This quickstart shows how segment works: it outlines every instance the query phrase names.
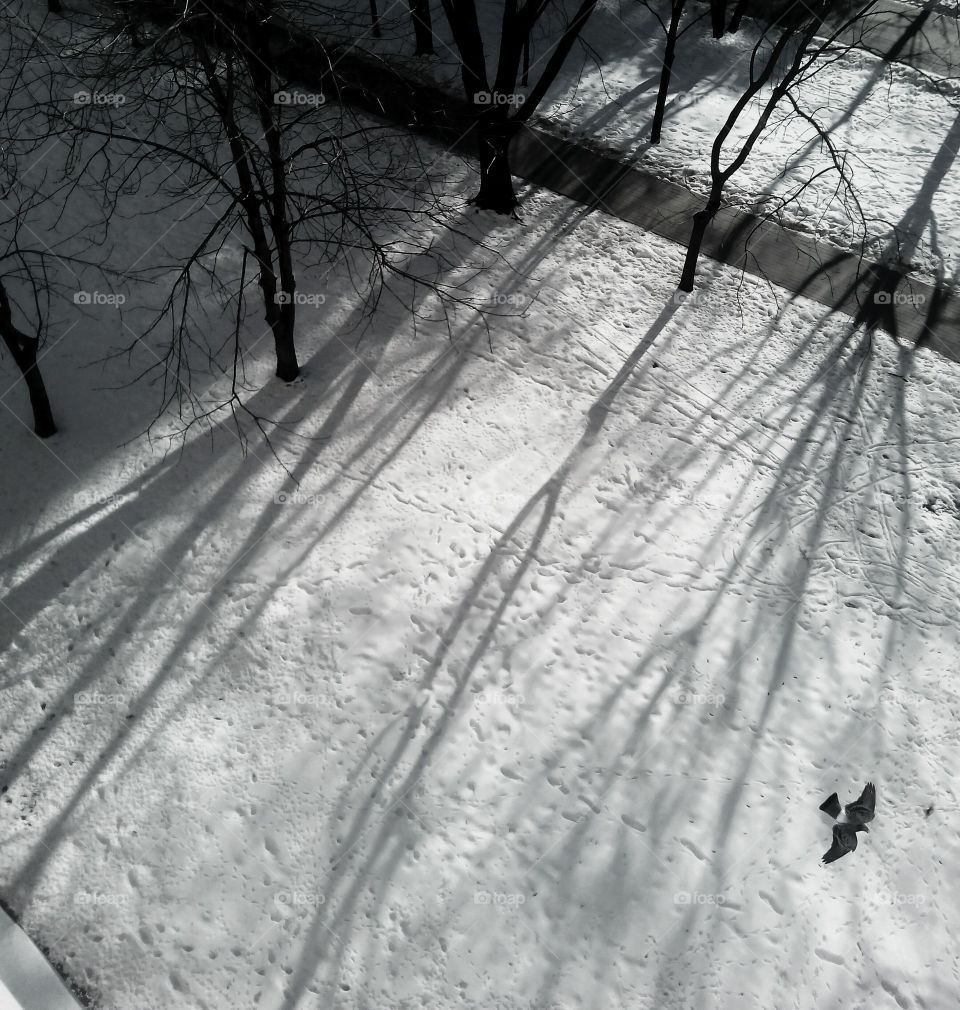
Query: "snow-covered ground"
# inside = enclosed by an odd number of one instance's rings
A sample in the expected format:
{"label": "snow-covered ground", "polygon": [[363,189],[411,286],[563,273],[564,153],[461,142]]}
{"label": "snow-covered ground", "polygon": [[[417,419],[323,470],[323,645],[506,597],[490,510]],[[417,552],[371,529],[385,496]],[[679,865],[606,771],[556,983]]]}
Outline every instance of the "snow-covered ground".
{"label": "snow-covered ground", "polygon": [[[96,356],[96,341],[63,340],[43,362],[64,432],[42,445],[3,411],[4,529],[2,751],[6,772],[3,895],[103,1010],[411,1007],[523,1010],[725,1007],[956,1007],[960,981],[956,943],[960,681],[956,681],[960,499],[955,365],[860,335],[802,298],[777,311],[767,286],[708,264],[701,293],[680,306],[671,299],[682,250],[542,192],[529,194],[524,225],[454,210],[452,219],[501,249],[518,271],[489,275],[491,302],[526,315],[500,318],[491,336],[464,318],[451,341],[389,309],[358,347],[335,318],[305,317],[305,382],[290,388],[271,383],[266,355],[253,371],[255,407],[296,419],[305,441],[277,441],[298,486],[259,444],[243,459],[228,428],[168,456],[135,435],[155,407],[142,388],[102,391],[128,373],[77,368]],[[868,777],[879,784],[878,816],[856,853],[824,869],[831,826],[816,807],[831,790],[850,800]],[[24,418],[21,389],[6,363],[4,405]],[[456,193],[469,190],[459,165],[438,155]]]}
{"label": "snow-covered ground", "polygon": [[[448,227],[436,243],[492,265],[480,282],[495,316],[489,333],[471,313],[414,330],[408,314],[388,300],[361,341],[346,267],[300,279],[328,297],[300,314],[304,382],[277,385],[263,342],[250,358],[250,407],[295,426],[273,438],[288,475],[260,441],[244,457],[230,426],[190,437],[182,452],[136,436],[154,417],[156,390],[125,386],[135,368],[123,360],[84,368],[130,336],[140,306],[158,302],[158,287],[125,278],[128,307],[57,308],[43,367],[62,433],[42,444],[29,435],[24,392],[7,356],[1,364],[0,759],[4,784],[0,895],[101,1010],[363,1009],[500,1010],[894,1007],[953,1010],[960,994],[958,836],[960,505],[955,364],[859,333],[815,304],[706,262],[694,297],[674,300],[682,249],[544,192],[527,192],[523,225],[462,208],[474,184],[462,163],[435,150],[434,169],[450,188]],[[113,220],[116,262],[157,269],[208,220],[204,205],[179,221],[139,194]],[[878,815],[854,854],[822,868],[832,827],[817,805],[832,790],[851,800],[869,778],[879,785]],[[214,343],[232,324],[210,296],[206,331]],[[221,260],[240,267],[235,242]]]}

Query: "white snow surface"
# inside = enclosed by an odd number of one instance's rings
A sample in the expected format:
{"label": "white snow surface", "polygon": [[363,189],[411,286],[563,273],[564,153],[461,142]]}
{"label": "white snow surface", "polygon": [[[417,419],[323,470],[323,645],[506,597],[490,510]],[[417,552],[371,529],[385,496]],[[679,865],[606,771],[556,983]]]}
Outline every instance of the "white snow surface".
{"label": "white snow surface", "polygon": [[[490,333],[470,314],[415,330],[407,313],[388,300],[361,341],[346,267],[300,282],[328,299],[299,313],[303,382],[277,385],[262,341],[250,357],[251,407],[294,424],[299,437],[273,433],[286,473],[260,441],[244,457],[229,424],[164,454],[166,443],[137,437],[154,415],[157,391],[124,385],[134,370],[122,359],[92,367],[136,322],[103,305],[59,310],[42,365],[62,432],[43,444],[29,436],[24,390],[7,356],[2,359],[0,687],[3,835],[0,888],[26,930],[104,1010],[363,1009],[500,1010],[894,1007],[954,1010],[960,994],[958,840],[960,467],[956,457],[957,365],[851,330],[849,319],[705,261],[695,298],[674,302],[682,249],[553,195],[528,191],[523,224],[459,209],[473,184],[459,162],[436,151],[454,202],[448,220],[504,254],[483,278],[495,316]],[[113,224],[118,261],[145,265],[207,223],[204,206],[182,224],[139,196]],[[832,826],[816,807],[832,790],[851,800],[868,778],[878,785],[877,817],[853,854],[823,868]],[[208,332],[214,343],[233,320],[208,298]],[[128,281],[129,305],[155,304],[158,291]],[[241,258],[228,246],[223,271]]]}
{"label": "white snow surface", "polygon": [[[360,344],[347,337],[348,301],[303,319],[304,382],[288,388],[270,381],[266,349],[255,370],[255,406],[296,420],[307,442],[276,437],[296,485],[259,443],[243,458],[228,426],[171,454],[137,435],[156,405],[143,387],[104,391],[130,374],[118,363],[91,370],[110,311],[93,312],[43,360],[63,432],[45,444],[27,436],[22,390],[5,360],[0,523],[4,534],[2,700],[6,827],[0,859],[5,897],[103,1010],[416,1007],[496,1010],[880,1007],[955,1008],[960,990],[955,930],[960,902],[957,769],[960,464],[956,461],[957,365],[849,331],[849,320],[707,263],[700,295],[678,306],[672,298],[681,249],[549,194],[529,193],[522,225],[465,211],[452,217],[499,248],[526,279],[506,269],[490,278],[492,301],[526,313],[497,319],[491,335],[467,318],[448,336],[388,308]],[[879,786],[877,817],[856,853],[823,868],[831,827],[817,805],[835,788],[848,801],[869,778]]]}

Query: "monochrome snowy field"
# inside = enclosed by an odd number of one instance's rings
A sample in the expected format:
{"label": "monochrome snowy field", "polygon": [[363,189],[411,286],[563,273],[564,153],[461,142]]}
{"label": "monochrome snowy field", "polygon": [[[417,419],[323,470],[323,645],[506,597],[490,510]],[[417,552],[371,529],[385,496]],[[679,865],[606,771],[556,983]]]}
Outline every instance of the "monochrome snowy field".
{"label": "monochrome snowy field", "polygon": [[[7,355],[0,359],[0,557],[0,899],[90,1006],[103,1010],[455,1010],[955,1009],[958,1002],[960,679],[960,479],[957,365],[740,272],[703,260],[692,296],[676,296],[684,249],[542,190],[522,188],[521,221],[468,208],[476,171],[434,145],[421,147],[445,195],[430,254],[457,264],[483,314],[464,306],[450,316],[423,294],[416,326],[404,301],[385,296],[372,320],[364,316],[350,261],[299,270],[299,380],[275,380],[269,335],[251,301],[243,402],[271,423],[267,443],[247,417],[242,442],[227,411],[212,428],[157,414],[162,386],[130,379],[157,362],[158,336],[104,361],[141,331],[181,255],[220,205],[170,209],[157,194],[134,192],[118,206],[102,248],[129,271],[105,297],[53,304],[42,364],[60,433],[34,439],[23,384]],[[869,84],[848,136],[867,162],[894,136],[869,198],[897,218],[922,188],[923,166],[953,128],[928,92],[863,55],[830,79],[845,95]],[[682,175],[716,127],[725,84],[688,81],[655,166]],[[601,139],[633,143],[652,91],[614,113],[588,68],[563,115]],[[831,792],[851,802],[869,780],[877,784],[876,816],[855,851],[824,867],[834,821],[817,808]],[[197,333],[228,348],[235,312],[211,285],[198,288]],[[62,216],[53,200],[41,221],[75,253],[93,233],[94,197]],[[947,169],[932,203],[948,270],[958,184]],[[778,131],[742,179],[762,190],[797,138]],[[245,246],[236,235],[217,256],[220,283],[237,284]],[[224,382],[197,371],[190,390],[202,407],[220,402]],[[702,42],[694,77],[703,77],[714,49],[743,41]],[[39,188],[56,156],[27,176]],[[607,88],[622,80],[608,51]],[[78,269],[77,286],[106,283]]]}
{"label": "monochrome snowy field", "polygon": [[[265,381],[258,402],[300,422],[293,483],[260,444],[243,459],[228,428],[169,454],[136,435],[154,406],[141,388],[113,390],[81,339],[54,346],[46,364],[65,429],[47,444],[25,438],[7,415],[5,496],[3,751],[10,770],[2,879],[28,933],[61,953],[66,973],[104,1008],[461,1007],[954,1006],[959,986],[955,928],[958,803],[957,565],[960,479],[951,424],[958,406],[953,364],[858,332],[816,306],[736,275],[715,267],[698,298],[679,305],[652,265],[679,267],[682,250],[539,192],[529,194],[526,227],[464,211],[461,218],[530,276],[503,271],[490,299],[527,312],[500,320],[490,339],[467,319],[451,340],[385,316],[357,347],[319,314],[308,324],[305,381],[291,390]],[[868,777],[879,784],[878,818],[854,855],[822,868],[831,823],[816,808],[829,791],[851,800]]]}

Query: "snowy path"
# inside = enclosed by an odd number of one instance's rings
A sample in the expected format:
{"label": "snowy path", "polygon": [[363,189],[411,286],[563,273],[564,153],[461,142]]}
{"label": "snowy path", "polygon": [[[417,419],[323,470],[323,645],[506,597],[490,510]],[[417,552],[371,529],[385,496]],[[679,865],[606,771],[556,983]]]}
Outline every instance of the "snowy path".
{"label": "snowy path", "polygon": [[[529,313],[499,321],[491,350],[481,328],[465,326],[453,342],[386,316],[356,352],[337,338],[350,306],[332,301],[306,340],[307,382],[292,391],[266,386],[255,403],[303,420],[294,487],[261,450],[241,461],[227,432],[163,461],[142,443],[116,448],[151,408],[140,390],[114,394],[115,409],[44,446],[25,439],[4,441],[5,465],[20,478],[4,495],[3,731],[8,829],[0,855],[8,899],[108,1010],[466,1007],[475,1010],[905,1007],[953,1010],[960,990],[955,921],[960,906],[957,765],[960,472],[952,445],[958,386],[950,363],[878,338],[869,357],[863,338],[801,298],[776,315],[767,287],[717,267],[696,304],[670,301],[681,250],[600,215],[584,218],[560,197],[532,195],[526,228],[467,214],[531,279],[504,276],[493,291]],[[833,789],[852,796],[869,776],[881,790],[876,823],[856,854],[825,869],[817,864],[831,833],[816,805]],[[73,343],[49,369],[55,401],[76,418],[104,378],[65,369]]]}

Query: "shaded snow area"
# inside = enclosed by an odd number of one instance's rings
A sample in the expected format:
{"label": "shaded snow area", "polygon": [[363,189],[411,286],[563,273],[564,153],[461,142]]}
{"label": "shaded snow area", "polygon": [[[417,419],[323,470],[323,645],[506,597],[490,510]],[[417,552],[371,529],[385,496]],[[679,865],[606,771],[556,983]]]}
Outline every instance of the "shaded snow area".
{"label": "shaded snow area", "polygon": [[[420,325],[388,302],[359,342],[344,273],[326,278],[327,307],[301,313],[304,381],[288,388],[271,381],[268,348],[250,365],[251,405],[297,426],[273,439],[293,481],[259,440],[243,456],[228,423],[212,436],[191,432],[182,453],[137,436],[154,414],[156,391],[132,386],[125,362],[81,368],[102,355],[110,307],[92,308],[43,361],[62,433],[40,444],[3,411],[2,748],[6,793],[0,880],[24,928],[104,1010],[462,1009],[507,1010],[896,1007],[953,1010],[958,1005],[958,794],[960,479],[955,427],[960,389],[953,363],[850,330],[849,320],[707,262],[695,297],[673,300],[683,250],[598,214],[586,217],[560,197],[530,192],[522,223],[451,209],[449,223],[482,238],[509,262],[490,268],[491,332],[465,312],[452,327]],[[868,779],[878,783],[877,815],[855,852],[824,868],[833,823],[816,808],[835,789],[847,803]],[[20,386],[3,403],[26,419]],[[211,308],[211,333],[231,326]],[[457,205],[471,182],[452,182]]]}

